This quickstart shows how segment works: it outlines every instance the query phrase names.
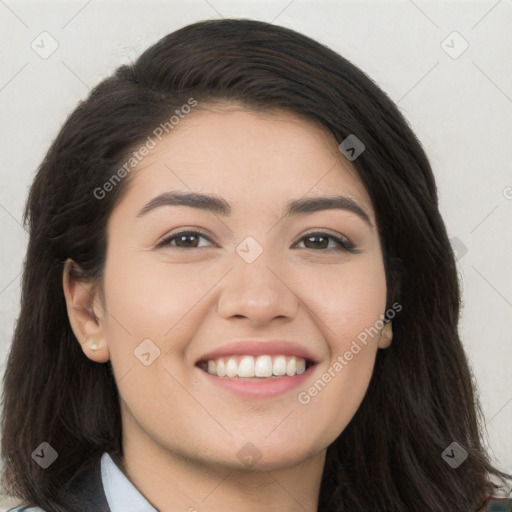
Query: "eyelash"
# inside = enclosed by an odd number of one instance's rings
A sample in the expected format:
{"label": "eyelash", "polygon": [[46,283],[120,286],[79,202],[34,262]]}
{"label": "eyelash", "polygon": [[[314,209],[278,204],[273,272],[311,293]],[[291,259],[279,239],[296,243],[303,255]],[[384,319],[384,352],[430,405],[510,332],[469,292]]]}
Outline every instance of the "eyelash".
{"label": "eyelash", "polygon": [[[356,253],[358,252],[349,241],[325,232],[317,231],[319,232],[311,232],[304,235],[297,243],[301,242],[308,238],[327,238],[333,240],[339,244],[338,248],[322,249],[309,249],[315,251],[319,250],[322,251],[347,251],[352,253]],[[157,246],[158,248],[171,246],[179,250],[200,249],[202,247],[182,248],[171,244],[171,242],[181,236],[194,235],[198,235],[212,242],[210,238],[204,234],[198,231],[184,230],[170,235],[162,240]]]}

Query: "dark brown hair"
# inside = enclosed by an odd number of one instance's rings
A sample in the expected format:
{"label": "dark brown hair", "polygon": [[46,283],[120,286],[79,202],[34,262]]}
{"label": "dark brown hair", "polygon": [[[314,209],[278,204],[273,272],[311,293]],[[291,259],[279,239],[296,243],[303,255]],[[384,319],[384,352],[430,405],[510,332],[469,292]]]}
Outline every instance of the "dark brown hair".
{"label": "dark brown hair", "polygon": [[[493,492],[487,477],[501,474],[491,466],[481,443],[478,409],[468,363],[458,335],[460,295],[454,258],[439,210],[434,176],[424,151],[396,106],[363,72],[327,47],[292,30],[253,20],[225,20],[194,23],[166,36],[143,53],[133,65],[122,65],[112,76],[101,82],[68,118],[40,166],[31,189],[25,214],[30,236],[23,277],[21,312],[18,320],[4,378],[2,445],[5,491],[49,511],[64,511],[59,494],[76,476],[88,470],[104,451],[122,457],[119,398],[110,363],[98,364],[85,357],[70,328],[62,287],[63,264],[69,257],[79,265],[82,279],[101,281],[106,251],[106,224],[111,211],[124,192],[128,177],[100,200],[94,192],[113,176],[132,151],[191,97],[204,104],[218,100],[234,101],[258,110],[287,109],[321,123],[340,142],[353,133],[367,146],[353,164],[372,199],[382,245],[388,289],[388,308],[397,300],[403,308],[393,321],[394,338],[390,349],[379,351],[369,389],[352,421],[327,451],[319,504],[320,512],[363,511],[473,511]],[[45,440],[59,453],[57,461],[44,470],[32,460],[31,452]],[[440,455],[455,440],[468,452],[467,461],[453,470]]]}

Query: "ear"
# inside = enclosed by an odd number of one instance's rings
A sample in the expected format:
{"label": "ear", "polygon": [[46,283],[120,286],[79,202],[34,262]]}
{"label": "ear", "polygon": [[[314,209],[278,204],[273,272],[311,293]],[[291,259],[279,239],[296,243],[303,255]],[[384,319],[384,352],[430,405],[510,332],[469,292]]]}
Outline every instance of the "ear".
{"label": "ear", "polygon": [[109,361],[109,351],[104,333],[103,320],[103,309],[96,283],[87,282],[77,279],[75,270],[80,267],[69,258],[65,263],[63,273],[63,289],[67,307],[67,311],[71,327],[86,356],[93,361],[101,363]]}
{"label": "ear", "polygon": [[393,335],[392,328],[392,323],[393,322],[389,321],[383,327],[380,332],[380,334],[378,342],[378,348],[384,349],[389,347],[391,344],[392,339]]}

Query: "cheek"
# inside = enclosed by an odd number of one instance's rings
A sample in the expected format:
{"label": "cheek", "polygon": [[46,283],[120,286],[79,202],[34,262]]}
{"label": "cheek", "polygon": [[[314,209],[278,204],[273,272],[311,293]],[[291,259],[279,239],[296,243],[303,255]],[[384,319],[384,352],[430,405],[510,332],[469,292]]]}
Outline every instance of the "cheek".
{"label": "cheek", "polygon": [[[143,254],[121,258],[113,252],[106,265],[104,286],[107,299],[106,332],[112,365],[117,377],[121,378],[130,373],[129,379],[123,379],[121,392],[126,391],[127,381],[138,381],[135,391],[145,388],[166,390],[169,384],[169,372],[182,372],[182,363],[185,359],[190,341],[212,306],[207,299],[207,292],[213,288],[226,272],[222,265],[211,261],[192,265],[177,265],[161,260],[148,265],[147,256]],[[152,363],[147,367],[136,357],[149,352]],[[155,382],[160,378],[164,380],[159,383]]]}
{"label": "cheek", "polygon": [[386,302],[386,279],[383,263],[380,255],[360,257],[347,265],[340,265],[335,268],[323,268],[302,276],[302,282],[307,283],[304,296],[308,298],[306,303],[318,319],[317,325],[322,329],[332,353],[344,352],[350,344],[358,335],[375,326],[385,312]]}
{"label": "cheek", "polygon": [[310,386],[299,391],[298,402],[307,410],[315,410],[326,419],[324,423],[326,437],[334,440],[350,421],[359,407],[368,387],[373,370],[381,325],[381,315],[385,313],[386,301],[386,281],[383,263],[381,257],[361,258],[348,267],[340,266],[336,272],[330,271],[323,275],[316,272],[316,285],[319,291],[315,293],[311,290],[309,305],[318,320],[316,324],[325,337],[329,351],[329,357],[322,361],[317,370],[315,379]]}
{"label": "cheek", "polygon": [[330,308],[331,318],[326,320],[330,327],[323,329],[330,355],[318,365],[314,378],[307,387],[300,389],[297,395],[297,401],[303,409],[303,416],[311,419],[321,417],[324,421],[317,425],[316,435],[328,445],[335,440],[351,421],[361,404],[368,388],[372,376],[379,340],[380,315],[385,310],[385,285],[382,294],[372,286],[365,287],[360,286],[355,289],[353,294],[347,293],[343,298],[333,302],[334,306]]}
{"label": "cheek", "polygon": [[112,252],[111,259],[107,263],[105,271],[105,294],[108,298],[107,307],[111,316],[124,326],[127,331],[139,337],[154,337],[161,340],[176,325],[182,323],[182,319],[199,304],[206,291],[214,285],[222,274],[222,270],[212,262],[191,266],[174,264],[163,261],[154,261],[149,265],[147,254],[131,255],[122,259]]}

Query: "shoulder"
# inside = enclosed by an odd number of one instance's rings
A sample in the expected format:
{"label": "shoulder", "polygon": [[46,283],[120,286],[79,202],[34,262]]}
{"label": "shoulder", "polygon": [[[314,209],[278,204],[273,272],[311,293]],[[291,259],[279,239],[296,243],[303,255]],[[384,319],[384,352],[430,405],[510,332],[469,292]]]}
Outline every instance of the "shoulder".
{"label": "shoulder", "polygon": [[[102,480],[101,467],[101,457],[93,457],[85,462],[80,470],[64,489],[59,492],[59,499],[66,510],[85,512],[111,512],[104,493]],[[0,509],[0,512],[46,512],[46,510],[34,505],[25,505],[7,509]]]}
{"label": "shoulder", "polygon": [[45,512],[44,510],[38,507],[34,506],[22,506],[14,508],[8,509],[7,509],[1,512]]}

